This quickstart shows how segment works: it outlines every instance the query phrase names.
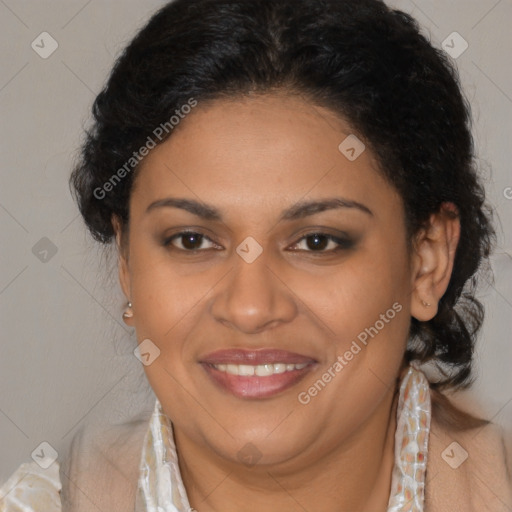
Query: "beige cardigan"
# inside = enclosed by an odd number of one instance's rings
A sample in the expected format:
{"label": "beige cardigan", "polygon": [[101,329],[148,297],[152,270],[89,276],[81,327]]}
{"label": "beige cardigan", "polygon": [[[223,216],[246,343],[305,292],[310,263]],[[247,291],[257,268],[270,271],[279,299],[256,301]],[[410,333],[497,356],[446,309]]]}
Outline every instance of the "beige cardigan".
{"label": "beige cardigan", "polygon": [[[493,424],[458,432],[443,426],[436,413],[437,408],[433,408],[432,415],[426,478],[425,512],[512,512],[512,480],[501,429]],[[62,464],[60,474],[63,487],[62,512],[97,512],[98,509],[111,512],[133,512],[138,478],[138,468],[144,435],[147,428],[147,420],[141,420],[129,425],[113,428],[101,443],[82,432],[73,441],[70,462]],[[70,498],[73,506],[68,505]]]}
{"label": "beige cardigan", "polygon": [[[510,460],[507,456],[501,428],[493,424],[461,432],[450,431],[440,425],[433,415],[429,443],[426,479],[425,512],[512,512],[512,482]],[[463,460],[467,452],[467,458],[456,468],[458,462]],[[451,444],[455,442],[461,447]]]}

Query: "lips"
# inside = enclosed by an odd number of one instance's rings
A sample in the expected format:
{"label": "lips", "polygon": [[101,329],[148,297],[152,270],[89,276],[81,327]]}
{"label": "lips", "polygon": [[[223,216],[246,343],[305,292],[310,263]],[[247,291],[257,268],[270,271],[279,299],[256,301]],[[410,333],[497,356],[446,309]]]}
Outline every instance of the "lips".
{"label": "lips", "polygon": [[217,387],[237,397],[257,399],[270,397],[280,393],[296,384],[310,372],[317,362],[315,359],[296,353],[275,349],[248,350],[234,349],[213,352],[200,359],[200,363]]}

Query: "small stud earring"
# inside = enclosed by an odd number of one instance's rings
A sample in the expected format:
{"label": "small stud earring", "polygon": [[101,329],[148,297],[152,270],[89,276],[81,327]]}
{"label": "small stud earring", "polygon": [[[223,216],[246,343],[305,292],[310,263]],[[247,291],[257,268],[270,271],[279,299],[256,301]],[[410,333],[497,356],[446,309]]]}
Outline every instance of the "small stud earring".
{"label": "small stud earring", "polygon": [[131,311],[132,305],[132,304],[133,303],[129,302],[127,303],[127,307],[122,316],[124,317],[122,318],[129,318],[133,317],[133,311]]}
{"label": "small stud earring", "polygon": [[430,307],[431,305],[431,304],[426,302],[423,300],[421,300],[422,305],[425,307]]}

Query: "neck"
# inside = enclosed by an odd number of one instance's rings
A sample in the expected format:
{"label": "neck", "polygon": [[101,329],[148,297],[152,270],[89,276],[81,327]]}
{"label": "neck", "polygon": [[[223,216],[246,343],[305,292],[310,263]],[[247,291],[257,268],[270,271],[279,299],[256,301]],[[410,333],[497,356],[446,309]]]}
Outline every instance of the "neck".
{"label": "neck", "polygon": [[192,507],[198,512],[237,512],[241,510],[249,512],[265,510],[269,512],[283,512],[301,510],[315,510],[325,512],[337,512],[344,510],[363,512],[387,511],[394,457],[394,436],[396,428],[396,413],[398,393],[392,388],[372,416],[357,431],[350,439],[342,440],[337,447],[326,456],[316,460],[311,459],[301,464],[281,466],[255,466],[248,468],[243,465],[227,461],[197,446],[177,428],[174,432],[182,478]]}

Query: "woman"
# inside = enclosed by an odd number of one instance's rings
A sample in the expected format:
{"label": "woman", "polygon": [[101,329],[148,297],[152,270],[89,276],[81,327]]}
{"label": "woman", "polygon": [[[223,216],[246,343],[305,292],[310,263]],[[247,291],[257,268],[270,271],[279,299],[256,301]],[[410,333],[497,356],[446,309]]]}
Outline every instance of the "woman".
{"label": "woman", "polygon": [[137,331],[137,353],[157,399],[152,417],[96,439],[76,438],[69,461],[27,477],[35,496],[13,478],[2,510],[16,510],[12,495],[29,510],[188,511],[379,511],[512,510],[512,496],[501,437],[495,426],[456,409],[441,392],[470,385],[474,340],[483,320],[483,308],[473,295],[474,273],[490,253],[494,234],[474,164],[469,109],[447,57],[428,43],[411,17],[376,0],[252,0],[176,0],[160,10],[124,51],[93,108],[95,122],[71,180],[82,215],[93,236],[103,244],[115,240],[119,256],[119,279],[127,301],[123,319]]}

